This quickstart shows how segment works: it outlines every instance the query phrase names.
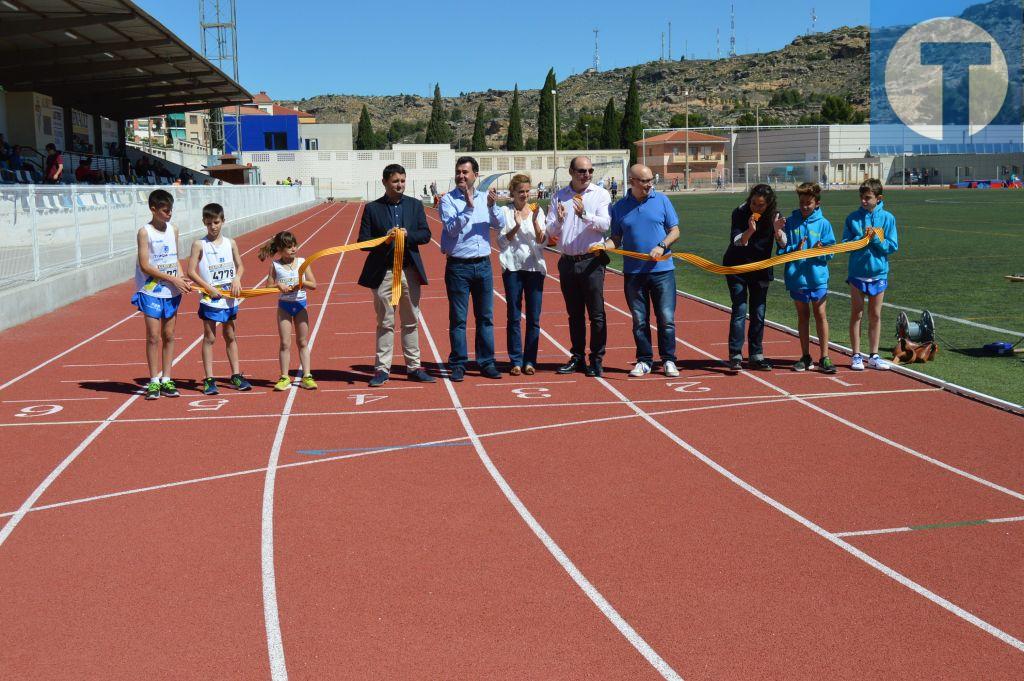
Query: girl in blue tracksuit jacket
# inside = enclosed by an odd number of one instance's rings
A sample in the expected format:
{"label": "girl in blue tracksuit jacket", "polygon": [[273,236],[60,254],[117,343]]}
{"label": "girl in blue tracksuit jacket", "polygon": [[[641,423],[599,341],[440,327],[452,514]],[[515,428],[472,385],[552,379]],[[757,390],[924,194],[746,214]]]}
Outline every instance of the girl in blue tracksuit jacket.
{"label": "girl in blue tracksuit jacket", "polygon": [[884,293],[887,287],[889,267],[888,255],[899,250],[895,217],[883,208],[882,185],[877,179],[868,179],[860,187],[861,207],[846,218],[843,234],[843,241],[853,241],[863,238],[868,227],[882,228],[883,238],[874,237],[866,248],[850,253],[847,281],[850,285],[851,301],[851,313],[849,330],[853,355],[850,369],[861,370],[865,369],[865,361],[860,352],[860,332],[865,296],[868,302],[870,352],[866,364],[871,368],[882,370],[888,369],[890,365],[878,356],[881,328],[881,315]]}
{"label": "girl in blue tracksuit jacket", "polygon": [[[832,259],[832,254],[807,258],[787,263],[784,270],[785,284],[795,304],[798,316],[798,326],[802,357],[791,367],[795,371],[803,371],[815,368],[810,353],[809,324],[810,315],[813,310],[820,349],[819,369],[828,374],[836,373],[836,368],[829,356],[829,333],[826,312],[826,299],[829,278],[828,261]],[[779,254],[810,249],[815,247],[834,245],[836,241],[832,226],[823,216],[820,207],[820,186],[816,183],[803,183],[796,188],[800,207],[786,220],[784,245],[778,247]]]}

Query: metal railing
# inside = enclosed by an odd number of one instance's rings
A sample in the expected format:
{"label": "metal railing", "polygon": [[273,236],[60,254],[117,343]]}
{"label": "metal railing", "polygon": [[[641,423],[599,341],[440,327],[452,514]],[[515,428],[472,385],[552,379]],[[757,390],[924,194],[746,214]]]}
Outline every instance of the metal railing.
{"label": "metal railing", "polygon": [[[0,284],[15,284],[39,280],[59,272],[78,268],[135,251],[137,230],[152,218],[147,202],[153,187],[134,185],[89,186],[85,185],[0,185]],[[172,223],[179,229],[181,257],[186,258],[190,240],[206,233],[202,221],[202,207],[208,203],[219,203],[224,207],[226,220],[224,234],[234,236],[233,224],[245,218],[314,201],[315,193],[312,186],[173,186],[163,187],[175,197]]]}

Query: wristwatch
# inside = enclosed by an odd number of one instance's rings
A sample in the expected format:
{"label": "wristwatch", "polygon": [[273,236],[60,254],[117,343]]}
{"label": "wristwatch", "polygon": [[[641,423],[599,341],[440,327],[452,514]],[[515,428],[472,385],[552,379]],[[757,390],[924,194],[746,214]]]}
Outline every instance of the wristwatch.
{"label": "wristwatch", "polygon": [[670,250],[669,246],[662,241],[657,244],[657,246],[661,248],[664,252],[669,252]]}

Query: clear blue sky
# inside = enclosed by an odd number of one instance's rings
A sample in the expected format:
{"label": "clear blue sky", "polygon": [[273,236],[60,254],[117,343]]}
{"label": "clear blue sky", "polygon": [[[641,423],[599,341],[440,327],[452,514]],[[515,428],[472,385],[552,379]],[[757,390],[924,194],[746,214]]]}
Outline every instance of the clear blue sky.
{"label": "clear blue sky", "polygon": [[[715,29],[720,27],[722,55],[727,54],[729,43],[729,3],[678,2],[673,10],[650,3],[608,2],[573,3],[525,0],[466,4],[464,12],[445,2],[350,2],[334,0],[238,0],[239,81],[252,92],[265,90],[275,99],[297,99],[322,94],[431,94],[433,81],[439,81],[444,95],[492,88],[509,89],[517,82],[525,88],[539,88],[549,67],[554,67],[559,80],[592,66],[594,27],[600,30],[601,70],[632,65],[660,57],[662,31],[667,32],[667,22],[672,21],[672,56],[677,59],[684,49],[697,58],[715,57]],[[823,0],[782,0],[775,2],[736,1],[737,51],[741,53],[776,50],[809,29],[811,8],[816,7],[818,30],[868,23],[868,3],[836,3]],[[200,51],[199,3],[195,0],[136,0],[137,4]]]}

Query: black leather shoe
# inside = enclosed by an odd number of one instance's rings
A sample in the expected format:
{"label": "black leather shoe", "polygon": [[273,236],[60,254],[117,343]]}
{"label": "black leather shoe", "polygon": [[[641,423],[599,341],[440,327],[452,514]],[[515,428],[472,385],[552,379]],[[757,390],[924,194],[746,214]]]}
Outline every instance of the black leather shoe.
{"label": "black leather shoe", "polygon": [[751,368],[755,370],[764,371],[769,371],[773,370],[773,364],[766,358],[762,358],[757,360],[750,360],[748,363]]}
{"label": "black leather shoe", "polygon": [[501,379],[502,375],[494,364],[487,364],[481,368],[480,372],[483,377],[491,379]]}
{"label": "black leather shoe", "polygon": [[454,382],[461,382],[464,380],[465,370],[464,366],[460,365],[455,365],[450,367],[449,374],[449,379]]}
{"label": "black leather shoe", "polygon": [[389,372],[382,370],[377,370],[374,375],[369,382],[369,387],[380,387],[389,380]]}
{"label": "black leather shoe", "polygon": [[564,375],[573,373],[577,371],[583,371],[585,367],[582,358],[574,357],[570,357],[569,361],[565,364],[559,367],[556,371],[556,373]]}
{"label": "black leather shoe", "polygon": [[425,383],[435,383],[436,379],[421,368],[418,368],[408,373],[407,377],[409,381]]}
{"label": "black leather shoe", "polygon": [[585,374],[588,377],[599,377],[603,376],[603,369],[601,361],[597,360],[598,361],[593,361],[586,367]]}

